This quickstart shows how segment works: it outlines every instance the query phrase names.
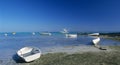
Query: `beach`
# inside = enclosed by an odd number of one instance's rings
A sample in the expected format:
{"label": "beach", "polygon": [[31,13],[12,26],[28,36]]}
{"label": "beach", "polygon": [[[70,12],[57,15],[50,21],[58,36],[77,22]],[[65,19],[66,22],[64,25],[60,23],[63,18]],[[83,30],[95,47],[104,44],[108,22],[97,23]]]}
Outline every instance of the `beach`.
{"label": "beach", "polygon": [[[94,54],[95,53],[99,53],[97,54],[102,53],[108,53],[113,52],[116,50],[108,46],[101,46],[103,47],[107,49],[108,50],[101,50],[97,48],[93,45],[86,45],[88,46],[84,45],[80,45],[82,46],[78,45],[78,46],[70,46],[58,47],[54,47],[46,48],[48,47],[44,48],[44,51],[42,51],[42,56],[40,58],[41,61],[42,59],[41,58],[43,56],[47,56],[45,55],[52,54],[50,55],[54,54],[52,55],[57,54],[61,56],[60,54],[65,54],[69,55],[76,54],[80,54],[93,53]],[[16,63],[15,60],[11,59],[7,59],[6,61],[2,61],[1,59],[0,64],[3,65],[30,65],[28,64],[32,65],[32,63],[34,63],[38,61],[40,61],[38,60],[33,62],[27,63]],[[41,65],[41,64],[40,63],[40,65]]]}
{"label": "beach", "polygon": [[46,49],[43,53],[43,54],[52,53],[64,53],[71,54],[78,53],[91,52],[107,52],[114,51],[112,49],[107,46],[100,46],[103,47],[108,50],[100,50],[100,49],[95,47],[94,45],[90,45],[86,46],[84,45],[80,45],[82,46],[71,46],[59,47],[45,48]]}
{"label": "beach", "polygon": [[[120,42],[119,41],[115,41],[110,39],[104,38],[101,37],[101,41],[99,42],[100,46],[108,50],[100,50],[100,49],[95,47],[91,41],[95,38],[90,36],[85,35],[81,35],[76,38],[67,38],[62,34],[58,33],[54,33],[54,35],[50,36],[43,36],[36,33],[37,34],[33,36],[30,32],[28,33],[17,33],[16,35],[12,35],[8,34],[8,36],[4,37],[6,36],[1,36],[0,45],[0,65],[37,65],[36,63],[41,61],[42,60],[41,58],[48,55],[49,57],[49,54],[54,56],[54,54],[59,54],[57,55],[61,56],[61,52],[64,55],[68,54],[66,55],[82,54],[92,53],[92,54],[96,53],[100,54],[98,53],[104,53],[108,54],[115,51],[114,50],[114,49],[109,46],[115,46],[115,47],[120,44]],[[33,61],[35,62],[25,63],[16,63],[16,62],[13,58],[17,51],[22,48],[26,46],[31,46],[40,48],[40,49],[42,53],[42,57],[41,55],[40,59]],[[3,53],[4,51],[4,55]],[[89,58],[88,56],[87,58]],[[82,57],[81,59],[83,59]],[[44,65],[43,63],[42,65]]]}
{"label": "beach", "polygon": [[[62,47],[58,47],[46,48],[46,50],[45,50],[40,58],[32,62],[28,63],[17,63],[12,59],[11,59],[3,64],[2,64],[3,62],[1,61],[1,65],[56,65],[55,63],[57,63],[57,65],[62,65],[60,62],[63,62],[63,65],[67,64],[71,65],[75,63],[74,62],[76,62],[77,61],[77,63],[83,61],[81,60],[80,59],[81,59],[85,60],[83,59],[90,60],[88,61],[84,61],[84,63],[82,62],[83,63],[78,65],[80,65],[84,64],[91,65],[91,64],[88,63],[92,63],[92,65],[98,65],[99,65],[100,61],[99,63],[97,62],[93,62],[96,60],[94,59],[99,60],[102,62],[103,62],[103,65],[104,65],[104,63],[102,60],[103,59],[106,57],[108,58],[105,59],[108,60],[110,59],[106,59],[109,58],[107,57],[112,58],[110,60],[114,57],[116,58],[117,56],[112,56],[114,55],[118,55],[120,47],[118,45],[116,50],[116,46],[104,46],[104,48],[108,49],[106,50],[101,50],[91,45],[92,46],[72,46]],[[66,59],[63,57],[67,57],[65,56],[70,56],[70,59]],[[68,60],[72,61],[71,62],[71,64],[67,63],[64,63],[67,61],[68,63]],[[76,59],[79,59],[80,60],[77,60],[75,61],[75,57]],[[106,64],[105,62],[105,65],[111,64],[110,63]],[[101,59],[99,59],[100,57],[98,56],[101,56]],[[116,60],[118,61],[118,59],[113,59]],[[113,62],[114,61],[109,61],[109,62]],[[90,61],[91,60],[89,59],[93,60],[94,61]],[[55,61],[56,59],[57,61],[57,62]],[[65,60],[60,60],[63,59]],[[92,59],[91,57],[92,55]],[[77,55],[79,56],[76,56]],[[71,58],[72,57],[74,58]],[[75,64],[76,65],[76,63]]]}

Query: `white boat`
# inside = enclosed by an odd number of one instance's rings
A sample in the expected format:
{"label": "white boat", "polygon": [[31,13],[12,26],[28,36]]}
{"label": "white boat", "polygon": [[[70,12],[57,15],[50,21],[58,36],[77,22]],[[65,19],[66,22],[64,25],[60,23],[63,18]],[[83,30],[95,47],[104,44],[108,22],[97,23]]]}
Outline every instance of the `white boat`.
{"label": "white boat", "polygon": [[53,34],[45,32],[43,33],[39,33],[42,35],[47,35],[51,36]]}
{"label": "white boat", "polygon": [[64,30],[60,32],[63,33],[64,33],[64,34],[69,32],[66,30],[68,29],[62,29]]}
{"label": "white boat", "polygon": [[8,36],[8,34],[6,33],[3,35]]}
{"label": "white boat", "polygon": [[87,35],[94,36],[99,36],[99,33],[91,33],[93,34],[89,34]]}
{"label": "white boat", "polygon": [[33,32],[32,35],[35,35],[35,32]]}
{"label": "white boat", "polygon": [[99,37],[97,38],[92,40],[92,41],[94,45],[98,45],[99,41],[100,43],[100,38]]}
{"label": "white boat", "polygon": [[77,34],[66,34],[66,38],[77,38]]}
{"label": "white boat", "polygon": [[14,35],[17,33],[15,32],[11,33]]}
{"label": "white boat", "polygon": [[100,42],[100,38],[99,37],[97,38],[92,40],[93,43],[95,47],[99,48],[101,50],[107,50],[107,49],[102,47],[99,45],[97,44]]}
{"label": "white boat", "polygon": [[39,58],[40,58],[41,54],[41,52],[39,48],[33,47],[25,47],[23,48],[19,50],[18,49],[17,55],[22,58],[25,62],[30,62],[35,60]]}

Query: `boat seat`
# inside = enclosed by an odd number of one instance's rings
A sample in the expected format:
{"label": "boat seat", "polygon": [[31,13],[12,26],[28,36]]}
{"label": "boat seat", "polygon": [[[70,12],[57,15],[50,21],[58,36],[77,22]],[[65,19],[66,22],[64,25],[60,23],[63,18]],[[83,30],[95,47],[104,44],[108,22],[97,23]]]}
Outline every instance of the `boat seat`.
{"label": "boat seat", "polygon": [[25,57],[36,54],[37,53],[39,53],[39,50],[35,49],[32,50],[32,51],[21,55],[24,57]]}

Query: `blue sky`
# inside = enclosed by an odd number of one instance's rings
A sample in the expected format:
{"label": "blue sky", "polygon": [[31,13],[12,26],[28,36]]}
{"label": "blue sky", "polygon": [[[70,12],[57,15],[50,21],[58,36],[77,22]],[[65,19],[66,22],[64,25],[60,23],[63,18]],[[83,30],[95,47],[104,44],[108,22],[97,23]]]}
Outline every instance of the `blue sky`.
{"label": "blue sky", "polygon": [[3,32],[13,32],[11,31],[20,32],[28,32],[37,31],[35,32],[44,31],[59,31],[65,28],[71,31],[78,31],[82,32],[93,31],[120,31],[120,0],[0,0],[0,31]]}

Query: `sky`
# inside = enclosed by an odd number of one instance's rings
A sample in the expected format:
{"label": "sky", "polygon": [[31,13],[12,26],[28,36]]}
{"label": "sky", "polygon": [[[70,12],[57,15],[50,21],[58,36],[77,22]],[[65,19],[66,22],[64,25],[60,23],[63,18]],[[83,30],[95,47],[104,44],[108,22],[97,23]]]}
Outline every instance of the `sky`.
{"label": "sky", "polygon": [[120,0],[0,0],[0,32],[31,32],[36,31],[34,32],[45,31],[60,31],[64,28],[68,29],[70,31],[89,32],[88,31],[92,32],[97,31],[105,31],[105,32],[109,31],[120,32]]}

